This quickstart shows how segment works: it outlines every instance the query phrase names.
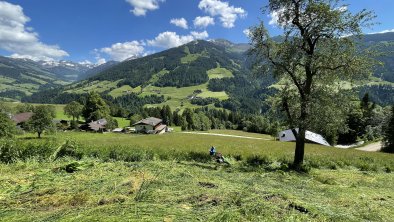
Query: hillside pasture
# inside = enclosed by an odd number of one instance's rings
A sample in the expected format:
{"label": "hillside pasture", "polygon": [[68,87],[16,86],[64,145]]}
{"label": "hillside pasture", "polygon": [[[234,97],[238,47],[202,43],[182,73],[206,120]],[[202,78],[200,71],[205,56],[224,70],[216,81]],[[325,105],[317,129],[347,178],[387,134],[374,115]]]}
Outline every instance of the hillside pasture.
{"label": "hillside pasture", "polygon": [[[294,150],[294,143],[285,143],[272,140],[271,136],[230,130],[214,130],[207,133],[235,135],[253,137],[261,140],[204,135],[198,135],[179,133],[172,133],[161,135],[150,135],[70,132],[47,135],[42,139],[33,139],[33,135],[28,134],[18,137],[20,143],[51,155],[66,140],[77,141],[73,147],[85,155],[81,160],[68,157],[52,160],[43,160],[33,158],[9,164],[0,163],[0,219],[4,221],[91,221],[272,221],[390,221],[393,217],[394,194],[392,188],[394,181],[394,160],[390,154],[364,152],[351,149],[346,150],[310,144],[306,146],[306,165],[312,167],[308,174],[289,171],[285,164],[291,161]],[[208,154],[210,146],[215,146],[231,164],[225,165],[215,163]]]}
{"label": "hillside pasture", "polygon": [[[150,85],[144,88],[142,93],[138,96],[156,95],[159,96],[163,95],[168,100],[163,103],[159,104],[150,104],[146,107],[160,107],[164,105],[169,105],[172,110],[183,110],[186,108],[198,108],[201,106],[191,104],[188,97],[194,96],[203,97],[201,98],[213,97],[222,100],[228,99],[229,97],[226,92],[213,92],[208,90],[207,85],[209,84],[205,83],[207,84],[203,84],[195,86],[176,88],[178,87],[158,87]],[[203,93],[194,93],[199,90]]]}

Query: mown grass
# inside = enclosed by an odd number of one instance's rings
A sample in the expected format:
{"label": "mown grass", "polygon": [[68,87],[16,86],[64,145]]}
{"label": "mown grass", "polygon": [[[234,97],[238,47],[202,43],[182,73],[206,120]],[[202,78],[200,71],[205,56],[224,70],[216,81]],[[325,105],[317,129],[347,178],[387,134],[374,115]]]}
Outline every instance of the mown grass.
{"label": "mown grass", "polygon": [[[365,152],[354,150],[345,150],[308,144],[306,148],[306,164],[309,168],[309,173],[297,173],[288,169],[294,150],[294,143],[284,143],[271,140],[269,136],[228,130],[214,130],[209,133],[229,134],[252,137],[260,139],[248,139],[178,133],[159,135],[138,135],[86,133],[69,132],[46,136],[42,139],[34,139],[30,133],[19,137],[17,142],[8,142],[9,146],[8,152],[20,158],[9,164],[0,163],[0,221],[390,221],[393,217],[394,192],[392,188],[394,181],[394,159],[391,154]],[[225,156],[230,165],[223,165],[215,163],[208,154],[209,148],[213,145]],[[4,151],[5,143],[0,141],[0,150]]]}
{"label": "mown grass", "polygon": [[[0,220],[5,221],[391,221],[394,215],[392,208],[394,201],[392,186],[394,179],[394,174],[380,173],[365,173],[354,170],[339,171],[327,170],[315,170],[308,174],[278,171],[245,171],[242,166],[235,164],[228,168],[212,163],[202,163],[186,161],[151,161],[132,163],[117,161],[104,162],[96,159],[87,158],[78,161],[66,158],[53,162],[39,162],[35,161],[19,162],[8,165],[0,164]],[[79,163],[80,169],[73,173],[68,173],[62,169],[70,163]]]}

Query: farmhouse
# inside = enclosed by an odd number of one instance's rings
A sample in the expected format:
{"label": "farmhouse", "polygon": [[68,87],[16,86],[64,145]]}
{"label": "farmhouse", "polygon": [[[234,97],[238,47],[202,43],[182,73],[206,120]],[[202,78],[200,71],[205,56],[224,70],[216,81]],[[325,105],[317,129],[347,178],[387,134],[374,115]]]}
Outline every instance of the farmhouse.
{"label": "farmhouse", "polygon": [[25,113],[21,113],[14,115],[11,119],[17,124],[15,125],[20,125],[28,121],[33,115],[33,113],[31,112],[26,112]]}
{"label": "farmhouse", "polygon": [[93,121],[87,124],[88,125],[88,129],[92,131],[99,132],[99,131],[102,132],[106,130],[106,127],[105,127],[107,123],[107,120],[105,119],[99,119],[101,120]]}
{"label": "farmhouse", "polygon": [[151,117],[141,120],[134,124],[132,125],[135,127],[135,131],[138,133],[158,134],[162,134],[166,132],[167,130],[167,125],[163,124],[163,120],[161,119],[156,118],[152,117]]}
{"label": "farmhouse", "polygon": [[[322,135],[308,131],[306,131],[306,133],[305,137],[307,141],[314,143],[320,144],[326,146],[331,146]],[[283,142],[287,142],[296,141],[296,139],[291,129],[289,129],[279,133],[278,136],[279,140]],[[298,133],[298,129],[299,128],[295,129]]]}

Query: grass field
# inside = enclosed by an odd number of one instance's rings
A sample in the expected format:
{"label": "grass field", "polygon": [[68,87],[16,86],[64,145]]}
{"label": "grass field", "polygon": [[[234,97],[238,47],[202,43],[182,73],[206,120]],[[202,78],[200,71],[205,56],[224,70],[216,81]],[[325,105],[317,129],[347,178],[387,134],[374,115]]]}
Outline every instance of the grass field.
{"label": "grass field", "polygon": [[214,79],[229,78],[234,77],[231,71],[225,68],[223,68],[217,67],[219,68],[212,69],[206,72],[208,73],[209,79]]}
{"label": "grass field", "polygon": [[[43,160],[31,159],[10,164],[0,164],[0,221],[7,221],[257,221],[391,221],[393,217],[394,192],[392,188],[394,181],[394,174],[380,167],[384,166],[394,168],[394,159],[390,154],[364,152],[355,150],[344,150],[313,145],[307,145],[307,163],[322,164],[314,166],[307,175],[285,170],[280,165],[281,158],[292,158],[294,144],[271,141],[175,133],[157,136],[153,135],[139,135],[76,133],[70,132],[47,136],[43,140],[32,139],[29,134],[20,137],[21,143],[53,143],[58,144],[68,139],[79,141],[77,149],[85,153],[85,157],[79,160],[68,157],[56,160]],[[195,152],[207,153],[212,144],[226,156],[231,165],[221,165]],[[228,134],[270,139],[270,136],[228,130],[222,131],[216,130],[211,133]],[[266,157],[263,165],[256,164],[246,159],[257,155]],[[363,169],[357,163],[377,166]],[[67,170],[69,165],[76,167],[72,174]],[[189,155],[193,159],[181,158],[181,153]],[[327,164],[344,164],[335,168]],[[143,154],[148,155],[141,159],[137,159]],[[127,155],[134,158],[123,159]]]}
{"label": "grass field", "polygon": [[203,92],[197,95],[198,96],[203,98],[212,97],[217,98],[221,100],[224,100],[229,98],[226,92],[213,92],[209,91],[206,84],[202,84],[202,85],[186,87],[179,88],[173,87],[162,87],[148,86],[144,88],[143,93],[139,96],[154,95],[159,95],[157,96],[163,95],[167,98],[166,102],[159,104],[150,104],[146,107],[155,107],[159,106],[160,107],[164,105],[169,105],[173,111],[177,109],[182,111],[186,108],[198,108],[201,106],[191,104],[189,99],[186,97],[193,95],[194,91],[199,90]]}

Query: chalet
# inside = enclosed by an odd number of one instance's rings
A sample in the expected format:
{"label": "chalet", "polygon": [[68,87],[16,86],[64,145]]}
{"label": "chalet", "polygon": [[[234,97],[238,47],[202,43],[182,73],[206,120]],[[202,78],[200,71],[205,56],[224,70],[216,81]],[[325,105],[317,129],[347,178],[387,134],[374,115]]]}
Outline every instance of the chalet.
{"label": "chalet", "polygon": [[[326,146],[331,146],[322,135],[308,131],[306,131],[305,138],[308,142],[314,143]],[[291,129],[289,129],[279,133],[278,136],[279,140],[283,142],[289,142],[296,141],[296,138]],[[298,133],[298,129],[299,128],[295,129]]]}
{"label": "chalet", "polygon": [[31,112],[26,112],[25,113],[21,113],[14,115],[11,119],[17,124],[15,125],[20,125],[28,121],[33,115],[33,113]]}
{"label": "chalet", "polygon": [[106,127],[105,127],[107,123],[107,120],[105,119],[99,119],[101,120],[93,121],[87,124],[89,130],[97,132],[102,132],[106,131]]}
{"label": "chalet", "polygon": [[132,125],[135,127],[135,131],[138,133],[158,134],[162,134],[166,132],[167,130],[167,125],[163,124],[163,120],[157,118],[151,117],[141,120],[134,124]]}

